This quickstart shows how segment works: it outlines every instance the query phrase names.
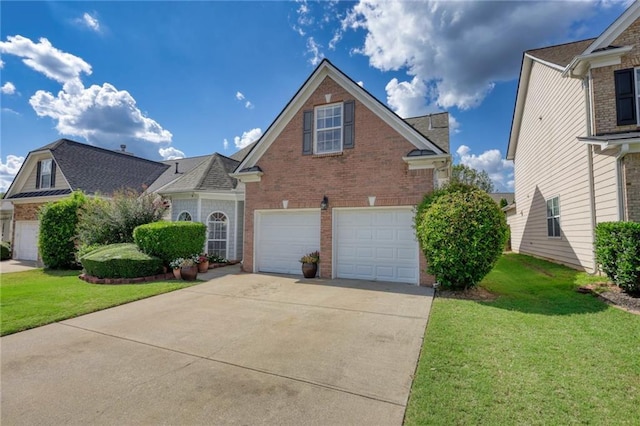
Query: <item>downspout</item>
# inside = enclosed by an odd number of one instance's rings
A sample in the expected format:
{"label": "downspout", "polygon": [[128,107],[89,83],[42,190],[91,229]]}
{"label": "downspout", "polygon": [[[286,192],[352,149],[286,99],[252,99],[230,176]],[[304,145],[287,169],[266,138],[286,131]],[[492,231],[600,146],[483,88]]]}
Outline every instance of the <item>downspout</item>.
{"label": "downspout", "polygon": [[[589,196],[590,206],[591,231],[592,247],[592,251],[593,273],[596,274],[599,272],[599,266],[596,259],[595,248],[595,228],[597,223],[596,213],[595,190],[593,163],[593,146],[590,144],[586,144],[587,155],[588,177]],[[593,110],[591,88],[591,70],[589,70],[588,75],[583,78],[583,85],[585,89],[586,126],[587,137],[591,137],[593,133],[592,128],[593,124],[592,115]]]}

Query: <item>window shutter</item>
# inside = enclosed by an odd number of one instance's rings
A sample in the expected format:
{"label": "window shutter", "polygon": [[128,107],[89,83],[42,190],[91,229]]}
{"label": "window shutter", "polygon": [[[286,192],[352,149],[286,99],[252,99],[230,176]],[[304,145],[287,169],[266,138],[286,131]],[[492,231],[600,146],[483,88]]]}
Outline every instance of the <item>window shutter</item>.
{"label": "window shutter", "polygon": [[637,116],[635,96],[634,77],[634,69],[627,69],[623,70],[619,70],[614,72],[615,80],[616,108],[617,126],[629,125],[637,124]]}
{"label": "window shutter", "polygon": [[355,101],[344,101],[344,109],[343,148],[346,149],[354,148],[354,121],[355,105]]}
{"label": "window shutter", "polygon": [[41,168],[41,161],[39,161],[37,162],[36,181],[36,189],[39,189],[40,187]]}
{"label": "window shutter", "polygon": [[53,159],[52,161],[51,170],[50,187],[53,188],[55,187],[56,167],[56,163]]}
{"label": "window shutter", "polygon": [[311,155],[313,152],[313,111],[312,110],[308,111],[303,111],[303,134],[302,155]]}

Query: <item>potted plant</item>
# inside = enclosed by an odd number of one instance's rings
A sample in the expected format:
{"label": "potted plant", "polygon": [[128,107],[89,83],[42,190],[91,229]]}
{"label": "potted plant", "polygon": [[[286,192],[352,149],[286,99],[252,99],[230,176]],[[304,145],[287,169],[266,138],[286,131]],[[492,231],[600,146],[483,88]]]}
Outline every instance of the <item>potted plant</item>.
{"label": "potted plant", "polygon": [[198,272],[201,273],[206,273],[209,268],[209,258],[207,254],[199,254],[197,258],[197,262]]}
{"label": "potted plant", "polygon": [[315,251],[302,256],[299,261],[302,263],[302,271],[305,278],[314,278],[317,274],[318,263],[320,259],[320,255],[318,251]]}
{"label": "potted plant", "polygon": [[180,273],[183,280],[188,281],[194,281],[197,277],[198,269],[196,261],[196,258],[192,257],[187,257],[182,260],[180,267]]}
{"label": "potted plant", "polygon": [[170,266],[176,279],[181,279],[181,271],[180,273],[182,262],[185,260],[182,258],[177,258],[170,262],[169,266]]}
{"label": "potted plant", "polygon": [[215,254],[211,254],[208,258],[210,266],[211,268],[224,264],[228,263],[228,260],[227,260],[221,256]]}

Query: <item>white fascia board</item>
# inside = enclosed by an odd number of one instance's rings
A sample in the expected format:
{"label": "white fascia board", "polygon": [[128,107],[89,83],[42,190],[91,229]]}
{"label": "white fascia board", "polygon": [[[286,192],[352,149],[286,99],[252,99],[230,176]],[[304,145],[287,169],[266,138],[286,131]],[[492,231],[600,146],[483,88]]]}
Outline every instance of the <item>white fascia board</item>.
{"label": "white fascia board", "polygon": [[623,47],[579,55],[574,58],[564,70],[561,77],[583,78],[590,68],[597,68],[607,66],[621,64],[621,56],[622,56],[632,50],[634,46],[623,46]]}
{"label": "white fascia board", "polygon": [[542,64],[559,71],[562,72],[566,69],[563,67],[557,64],[547,61],[543,60],[528,53],[524,53],[526,57],[535,61]]}
{"label": "white fascia board", "polygon": [[[50,150],[42,150],[28,153],[26,158],[20,168],[9,187],[5,195],[5,199],[22,191],[20,191],[32,173],[34,173],[37,162],[46,159],[51,159],[56,162],[56,169],[62,177],[65,185],[49,189],[68,189],[73,190]],[[34,189],[32,192],[40,191]],[[37,198],[44,198],[42,197],[34,197]]]}
{"label": "white fascia board", "polygon": [[521,73],[517,92],[516,101],[512,123],[509,141],[506,158],[508,160],[514,160],[521,126],[524,107],[527,95],[532,65],[534,59],[531,55],[525,54],[523,60]]}
{"label": "white fascia board", "polygon": [[585,54],[589,54],[598,49],[608,47],[613,43],[615,39],[619,37],[621,33],[634,23],[640,16],[640,2],[634,1],[632,5],[619,17],[585,50]]}
{"label": "white fascia board", "polygon": [[252,172],[246,172],[232,173],[228,175],[236,179],[240,182],[243,183],[260,182],[262,177],[264,173],[260,171],[256,171]]}
{"label": "white fascia board", "polygon": [[429,169],[433,169],[443,167],[448,165],[450,161],[451,157],[449,154],[442,154],[440,155],[414,156],[406,157],[402,157],[403,161],[405,161],[408,165],[409,170]]}

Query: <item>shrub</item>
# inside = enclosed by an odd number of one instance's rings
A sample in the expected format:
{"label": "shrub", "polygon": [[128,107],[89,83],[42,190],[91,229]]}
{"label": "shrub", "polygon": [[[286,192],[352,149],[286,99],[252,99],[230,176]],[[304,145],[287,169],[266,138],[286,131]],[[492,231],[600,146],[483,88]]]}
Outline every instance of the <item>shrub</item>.
{"label": "shrub", "polygon": [[640,293],[640,223],[634,222],[604,222],[597,224],[595,232],[595,243],[596,261],[601,265],[602,269],[613,282],[628,293]]}
{"label": "shrub", "polygon": [[206,238],[206,226],[198,222],[191,222],[181,221],[179,222],[157,222],[138,226],[134,231],[134,240],[142,252],[161,258],[167,264],[177,258],[185,258],[201,252]]}
{"label": "shrub", "polygon": [[155,275],[162,271],[163,263],[161,259],[142,253],[135,244],[127,243],[121,243],[100,247],[83,256],[81,259],[82,266],[87,274],[93,276],[100,278],[134,278]]}
{"label": "shrub", "polygon": [[167,207],[164,199],[154,194],[148,194],[140,195],[132,189],[115,193],[112,199],[104,199],[96,198],[89,201],[80,218],[78,229],[78,237],[83,245],[91,245],[98,244],[102,245],[129,242],[133,242],[133,230],[140,225],[160,221]]}
{"label": "shrub", "polygon": [[453,289],[465,289],[475,286],[493,267],[503,251],[507,235],[507,227],[504,215],[498,206],[486,192],[468,185],[454,184],[427,195],[419,207],[416,217],[416,234],[428,263],[427,271],[435,276],[443,287]]}
{"label": "shrub", "polygon": [[0,245],[0,260],[6,260],[11,258],[11,250],[10,243],[6,242],[1,242]]}
{"label": "shrub", "polygon": [[68,197],[62,200],[45,204],[39,212],[40,228],[38,244],[42,261],[46,267],[54,269],[77,268],[75,239],[79,213],[87,199],[82,192],[76,191]]}

